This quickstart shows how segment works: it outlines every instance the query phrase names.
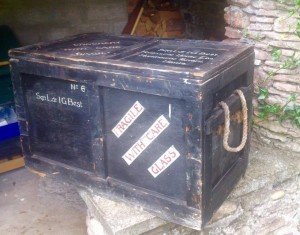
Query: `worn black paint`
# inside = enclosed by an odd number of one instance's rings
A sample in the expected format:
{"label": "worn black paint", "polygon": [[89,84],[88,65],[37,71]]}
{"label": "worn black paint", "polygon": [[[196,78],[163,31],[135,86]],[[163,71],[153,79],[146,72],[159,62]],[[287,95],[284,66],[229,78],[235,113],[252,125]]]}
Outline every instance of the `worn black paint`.
{"label": "worn black paint", "polygon": [[[15,49],[10,52],[16,103],[20,126],[23,153],[26,157],[26,164],[39,170],[62,173],[64,179],[75,182],[77,186],[91,187],[108,197],[126,201],[141,206],[167,220],[197,229],[210,219],[213,213],[225,199],[245,170],[249,148],[249,142],[244,150],[236,154],[227,153],[222,146],[222,134],[219,130],[224,122],[224,114],[218,105],[218,101],[225,100],[233,113],[241,109],[240,101],[233,91],[238,88],[245,90],[251,118],[252,106],[253,47],[243,44],[232,44],[202,41],[153,39],[123,36],[110,36],[95,33],[82,35],[50,43],[46,43]],[[170,124],[141,154],[129,167],[121,157],[162,114]],[[119,139],[111,131],[136,100],[146,109]],[[162,173],[156,179],[146,170],[173,144],[180,153],[180,157]],[[241,138],[241,122],[232,120],[232,133],[231,144],[237,145]],[[71,99],[70,103],[59,102],[62,97]]]}

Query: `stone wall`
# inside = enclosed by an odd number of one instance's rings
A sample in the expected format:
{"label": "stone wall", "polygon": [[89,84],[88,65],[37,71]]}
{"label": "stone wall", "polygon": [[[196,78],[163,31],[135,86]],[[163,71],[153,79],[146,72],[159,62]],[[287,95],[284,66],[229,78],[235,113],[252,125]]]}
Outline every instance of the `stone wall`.
{"label": "stone wall", "polygon": [[126,0],[116,0],[112,1],[108,0],[84,0],[80,1],[74,0],[42,0],[2,0],[0,3],[0,24],[5,24],[10,26],[16,34],[20,41],[23,45],[35,43],[41,41],[55,40],[66,36],[89,32],[105,32],[115,34],[120,34],[128,20]]}
{"label": "stone wall", "polygon": [[[290,11],[295,9],[294,0],[279,1],[277,0],[228,0],[229,6],[225,8],[225,19],[227,23],[225,35],[231,39],[237,39],[246,38],[251,40],[255,45],[256,60],[255,61],[255,83],[258,84],[265,80],[272,72],[274,74],[262,84],[268,88],[270,93],[268,101],[271,103],[276,103],[285,104],[290,94],[293,93],[298,94],[297,103],[300,104],[300,71],[299,66],[291,69],[280,69],[282,62],[273,60],[271,50],[280,50],[282,54],[282,61],[293,55],[299,59],[300,55],[300,38],[295,34],[299,12],[290,17]],[[280,123],[276,120],[268,121],[262,121],[255,118],[254,133],[255,140],[268,145],[298,152],[300,152],[300,129],[288,122]],[[257,101],[254,102],[257,107]]]}

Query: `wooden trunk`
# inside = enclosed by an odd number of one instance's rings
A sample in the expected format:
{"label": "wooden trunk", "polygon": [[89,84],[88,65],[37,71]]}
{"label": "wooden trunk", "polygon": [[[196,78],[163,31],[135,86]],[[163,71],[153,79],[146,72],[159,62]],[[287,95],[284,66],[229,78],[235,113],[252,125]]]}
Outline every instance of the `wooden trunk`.
{"label": "wooden trunk", "polygon": [[10,51],[13,81],[23,149],[27,166],[47,172],[58,172],[69,180],[80,186],[96,188],[109,198],[115,198],[142,207],[164,219],[199,230],[211,218],[212,214],[223,202],[245,171],[248,159],[250,131],[245,149],[237,153],[232,153],[225,150],[222,143],[223,138],[224,112],[218,103],[224,100],[228,105],[232,114],[231,129],[229,144],[235,146],[240,143],[242,134],[241,103],[234,90],[241,89],[245,95],[248,107],[249,125],[251,125],[253,68],[254,54],[252,46],[241,44],[186,40],[145,38],[125,36],[112,36],[96,33],[81,35],[50,43],[42,43],[17,49]]}

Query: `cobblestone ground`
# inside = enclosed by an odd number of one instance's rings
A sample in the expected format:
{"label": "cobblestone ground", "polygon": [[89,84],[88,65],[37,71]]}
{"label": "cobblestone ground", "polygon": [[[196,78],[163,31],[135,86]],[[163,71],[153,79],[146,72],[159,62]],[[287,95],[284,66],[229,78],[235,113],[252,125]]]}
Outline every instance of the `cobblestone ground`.
{"label": "cobblestone ground", "polygon": [[248,234],[276,234],[280,235],[287,234],[300,234],[300,177],[298,176],[277,185],[272,188],[273,189],[265,188],[249,193],[240,197],[231,199],[225,202],[219,210],[214,216],[213,221],[203,232],[203,234],[239,234],[243,235]]}
{"label": "cobblestone ground", "polygon": [[239,234],[243,235],[252,234],[276,234],[280,235],[287,234],[300,234],[300,160],[299,156],[279,151],[274,151],[270,149],[261,148],[259,149],[253,149],[250,160],[250,165],[244,178],[240,182],[229,198],[215,214],[210,224],[208,224],[202,234]]}

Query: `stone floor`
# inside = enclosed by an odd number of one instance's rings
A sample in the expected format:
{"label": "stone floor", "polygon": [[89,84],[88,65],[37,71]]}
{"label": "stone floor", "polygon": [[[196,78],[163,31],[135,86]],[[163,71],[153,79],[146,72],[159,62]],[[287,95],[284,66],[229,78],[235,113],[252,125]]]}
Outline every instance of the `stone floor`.
{"label": "stone floor", "polygon": [[272,188],[264,188],[241,196],[236,198],[231,198],[225,202],[216,214],[215,214],[211,224],[206,227],[203,233],[206,234],[238,234],[242,235],[253,234],[276,234],[280,235],[287,234],[300,234],[300,177],[298,176],[294,178],[273,186]]}
{"label": "stone floor", "polygon": [[207,225],[203,233],[206,234],[239,234],[243,235],[252,234],[276,234],[280,235],[287,234],[300,234],[300,156],[298,155],[271,149],[263,148],[253,148],[250,160],[250,164],[245,176],[239,183],[228,199],[217,212],[214,216],[211,223]]}
{"label": "stone floor", "polygon": [[[300,156],[272,149],[252,147],[250,162],[246,175],[239,183],[228,199],[214,216],[212,220],[201,233],[194,231],[172,227],[167,231],[157,230],[157,234],[184,234],[209,234],[294,234],[300,234]],[[15,171],[0,175],[0,206],[1,210],[0,217],[0,234],[73,234],[77,235],[86,234],[85,218],[86,214],[86,206],[72,187],[59,181],[55,175],[48,175],[44,177],[38,176],[25,169]]]}
{"label": "stone floor", "polygon": [[41,177],[29,171],[28,169],[24,168],[0,175],[0,235],[50,235],[54,234],[59,235],[81,235],[86,234],[86,227],[85,223],[86,213],[86,207],[75,190],[68,185],[56,181],[54,177]]}

